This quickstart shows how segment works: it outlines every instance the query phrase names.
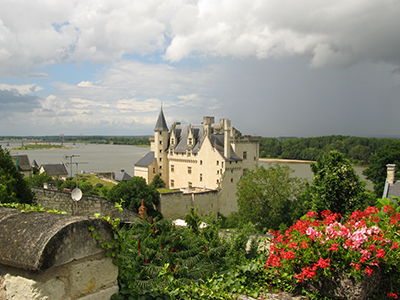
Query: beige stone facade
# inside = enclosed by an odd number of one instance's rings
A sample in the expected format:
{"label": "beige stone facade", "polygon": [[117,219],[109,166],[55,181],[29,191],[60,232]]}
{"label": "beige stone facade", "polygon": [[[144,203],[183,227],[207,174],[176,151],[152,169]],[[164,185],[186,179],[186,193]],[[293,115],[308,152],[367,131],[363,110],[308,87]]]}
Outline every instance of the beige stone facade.
{"label": "beige stone facade", "polygon": [[[259,145],[260,137],[244,136],[231,125],[231,121],[227,119],[221,119],[219,124],[214,124],[214,117],[207,116],[203,118],[202,124],[198,125],[174,123],[169,131],[161,109],[154,131],[154,137],[150,139],[151,145],[151,151],[135,164],[135,176],[144,177],[149,184],[156,174],[160,174],[168,188],[180,190],[186,194],[210,191],[218,191],[207,196],[207,205],[198,205],[210,208],[209,211],[215,211],[227,215],[233,211],[237,211],[236,184],[245,173],[247,169],[253,170],[258,163],[259,155]],[[189,212],[188,200],[183,200],[179,209],[179,215]],[[162,202],[161,211],[165,217],[176,216],[175,212],[169,214],[170,210],[165,208],[170,206]],[[167,197],[161,197],[161,200],[176,197],[180,199],[187,199],[183,196],[171,195]],[[179,204],[174,202],[174,206]],[[204,197],[196,197],[199,199]]]}

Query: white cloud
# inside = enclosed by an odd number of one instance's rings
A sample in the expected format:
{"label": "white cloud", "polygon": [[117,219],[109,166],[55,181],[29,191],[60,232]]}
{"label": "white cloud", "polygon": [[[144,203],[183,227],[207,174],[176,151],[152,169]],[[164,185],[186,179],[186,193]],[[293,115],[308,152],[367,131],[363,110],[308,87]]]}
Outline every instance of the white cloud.
{"label": "white cloud", "polygon": [[42,90],[43,88],[34,84],[18,85],[14,85],[4,84],[0,83],[0,90],[15,91],[19,92],[18,93],[23,95],[36,92]]}
{"label": "white cloud", "polygon": [[397,32],[400,25],[400,2],[385,0],[326,1],[308,0],[302,1],[278,0],[261,1],[233,0],[154,0],[76,1],[46,0],[13,2],[5,0],[0,13],[0,75],[10,75],[29,74],[33,68],[49,64],[86,61],[108,63],[118,60],[125,54],[165,54],[165,60],[179,61],[186,57],[249,57],[253,56],[261,58],[308,54],[315,55],[311,65],[318,67],[335,64],[346,65],[362,60],[384,61],[397,64],[400,59],[400,37]]}

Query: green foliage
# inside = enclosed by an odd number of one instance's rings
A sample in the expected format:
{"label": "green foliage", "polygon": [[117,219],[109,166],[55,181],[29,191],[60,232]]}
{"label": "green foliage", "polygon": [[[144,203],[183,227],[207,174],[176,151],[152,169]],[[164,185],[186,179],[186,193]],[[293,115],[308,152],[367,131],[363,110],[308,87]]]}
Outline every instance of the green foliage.
{"label": "green foliage", "polygon": [[0,203],[9,203],[13,202],[30,204],[34,201],[34,196],[23,177],[19,172],[13,162],[8,150],[4,149],[3,150],[0,145]]}
{"label": "green foliage", "polygon": [[311,170],[314,174],[313,181],[309,190],[310,194],[311,204],[312,209],[320,212],[324,210],[328,210],[345,216],[349,215],[352,211],[359,209],[364,209],[370,201],[370,196],[366,191],[365,186],[365,182],[360,181],[360,179],[353,168],[349,160],[345,158],[343,154],[336,151],[332,151],[318,159],[316,163],[311,163]]}
{"label": "green foliage", "polygon": [[[400,140],[395,140],[389,144],[382,146],[376,150],[374,154],[371,156],[370,161],[368,168],[363,171],[363,173],[369,180],[373,182],[374,186],[374,191],[378,197],[379,196],[383,195],[384,187],[387,175],[387,164],[396,164],[398,167],[400,164]],[[399,179],[400,177],[398,172],[396,172],[396,179]]]}
{"label": "green foliage", "polygon": [[145,179],[141,177],[133,177],[132,180],[119,182],[117,185],[110,189],[107,195],[107,199],[115,203],[119,202],[122,199],[124,202],[124,206],[131,210],[131,211],[138,212],[138,210],[141,205],[141,201],[144,200],[144,205],[146,206],[148,215],[153,217],[162,215],[153,208],[159,204],[159,194],[155,187],[151,185],[147,185]]}
{"label": "green foliage", "polygon": [[61,214],[67,214],[67,212],[58,210],[56,209],[46,210],[41,206],[34,206],[29,204],[23,203],[0,203],[0,207],[16,209],[20,209],[21,211],[21,213],[26,212],[36,211],[43,212]]}
{"label": "green foliage", "polygon": [[32,187],[36,187],[43,188],[43,184],[53,182],[53,180],[51,176],[44,172],[40,174],[39,173],[35,174],[29,178],[26,178],[26,180],[29,186]]}
{"label": "green foliage", "polygon": [[153,179],[151,183],[151,185],[155,187],[156,189],[165,188],[166,186],[165,182],[164,182],[159,174],[156,174]]}
{"label": "green foliage", "polygon": [[261,166],[254,171],[248,171],[245,177],[239,180],[237,187],[237,191],[240,221],[244,223],[252,222],[258,230],[271,229],[277,230],[281,224],[289,226],[293,223],[293,216],[287,212],[300,209],[302,205],[300,201],[305,182],[297,178],[289,176],[294,172],[287,166],[277,165],[271,166],[267,169]]}
{"label": "green foliage", "polygon": [[346,158],[351,160],[352,163],[357,164],[368,164],[372,153],[381,146],[391,143],[394,139],[382,139],[358,137],[346,136],[342,136],[328,136],[304,138],[278,138],[262,138],[260,142],[260,157],[282,158],[306,160],[315,160],[322,155],[334,150],[338,151],[344,154]]}

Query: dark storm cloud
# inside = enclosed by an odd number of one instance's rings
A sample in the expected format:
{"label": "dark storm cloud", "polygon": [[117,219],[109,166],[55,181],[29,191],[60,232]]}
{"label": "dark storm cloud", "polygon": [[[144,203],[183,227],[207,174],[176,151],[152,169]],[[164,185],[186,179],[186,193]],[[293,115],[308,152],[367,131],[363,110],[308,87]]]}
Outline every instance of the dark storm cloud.
{"label": "dark storm cloud", "polygon": [[32,112],[36,108],[42,107],[37,96],[25,95],[20,94],[17,90],[0,90],[0,112],[24,112],[22,113]]}

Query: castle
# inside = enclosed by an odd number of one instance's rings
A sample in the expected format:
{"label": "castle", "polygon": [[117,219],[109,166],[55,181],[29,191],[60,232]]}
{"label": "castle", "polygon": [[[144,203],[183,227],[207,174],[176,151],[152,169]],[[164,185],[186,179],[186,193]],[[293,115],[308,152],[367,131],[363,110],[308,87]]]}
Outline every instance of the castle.
{"label": "castle", "polygon": [[150,138],[151,147],[149,152],[135,164],[134,171],[135,175],[145,178],[147,183],[151,182],[155,175],[159,174],[169,189],[177,189],[187,193],[199,193],[207,191],[218,191],[217,195],[211,210],[220,212],[226,215],[237,210],[236,184],[247,170],[253,170],[258,163],[259,155],[259,145],[260,137],[243,135],[233,127],[229,119],[221,119],[219,124],[214,124],[214,117],[207,116],[203,118],[203,123],[199,125],[174,123],[169,131],[162,108],[161,108],[154,130],[154,137]]}

